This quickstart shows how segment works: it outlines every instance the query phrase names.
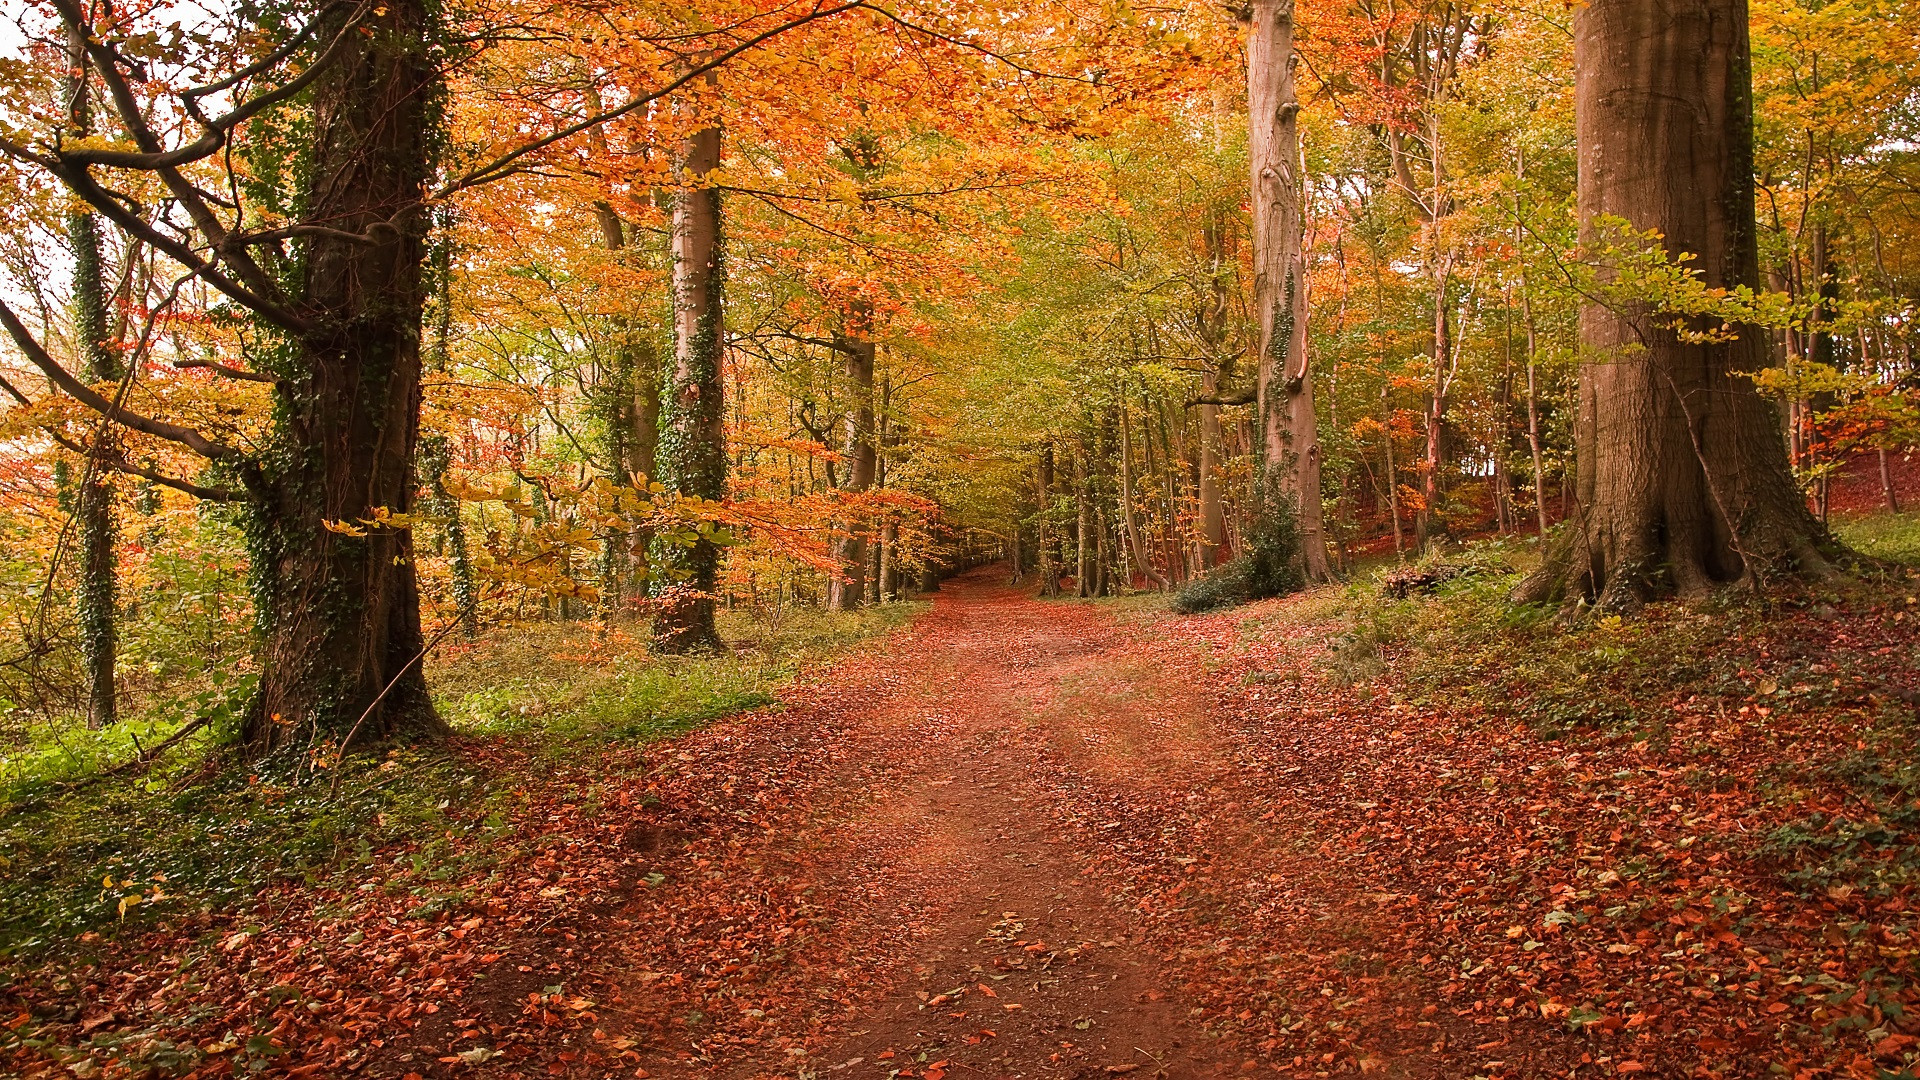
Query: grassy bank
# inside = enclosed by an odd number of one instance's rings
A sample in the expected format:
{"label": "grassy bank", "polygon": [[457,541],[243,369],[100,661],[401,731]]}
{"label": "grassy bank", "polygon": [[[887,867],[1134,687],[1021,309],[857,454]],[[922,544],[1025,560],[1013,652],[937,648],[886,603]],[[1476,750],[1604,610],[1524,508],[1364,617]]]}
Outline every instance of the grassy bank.
{"label": "grassy bank", "polygon": [[[435,657],[428,670],[438,706],[456,734],[447,747],[398,749],[316,770],[312,756],[287,755],[249,764],[229,758],[208,735],[174,749],[145,771],[101,772],[104,763],[125,761],[168,729],[162,724],[94,736],[70,756],[43,745],[27,746],[9,762],[12,781],[0,809],[0,954],[35,956],[64,943],[86,943],[144,927],[163,929],[245,907],[275,882],[319,881],[370,863],[376,851],[401,843],[412,845],[406,869],[385,887],[415,892],[423,906],[448,901],[433,887],[486,861],[504,809],[533,778],[514,771],[547,760],[579,758],[680,732],[718,718],[769,704],[796,673],[909,621],[925,605],[899,604],[848,614],[795,610],[773,625],[733,613],[723,615],[723,634],[734,648],[716,657],[651,656],[635,633],[553,622],[498,632]],[[186,701],[179,708],[230,708],[231,694],[206,703]]]}

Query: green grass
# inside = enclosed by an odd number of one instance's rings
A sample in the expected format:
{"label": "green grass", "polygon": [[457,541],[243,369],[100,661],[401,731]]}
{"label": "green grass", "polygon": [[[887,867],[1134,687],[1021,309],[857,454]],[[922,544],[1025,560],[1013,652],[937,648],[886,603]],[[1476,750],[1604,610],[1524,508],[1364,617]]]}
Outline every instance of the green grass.
{"label": "green grass", "polygon": [[1882,513],[1834,518],[1830,524],[1837,538],[1861,553],[1869,557],[1920,566],[1920,512],[1909,511],[1900,514]]}
{"label": "green grass", "polygon": [[1340,589],[1321,590],[1290,616],[1328,624],[1334,629],[1322,665],[1341,681],[1363,684],[1390,674],[1397,692],[1416,705],[1469,702],[1525,720],[1548,738],[1576,731],[1613,731],[1657,726],[1657,709],[1648,709],[1664,690],[1680,685],[1713,686],[1733,675],[1713,661],[1716,645],[1736,633],[1756,612],[1731,603],[1688,610],[1666,605],[1638,619],[1566,617],[1556,605],[1514,605],[1507,597],[1522,573],[1538,564],[1538,545],[1527,540],[1497,539],[1473,543],[1445,560],[1466,570],[1428,592],[1397,601],[1383,594],[1378,570]]}
{"label": "green grass", "polygon": [[[211,738],[177,748],[145,775],[102,775],[100,770],[171,730],[160,723],[106,733],[48,732],[6,760],[10,783],[0,791],[0,954],[36,954],[87,935],[243,909],[262,885],[278,880],[322,880],[369,862],[378,850],[404,841],[418,846],[384,888],[411,891],[423,907],[454,900],[449,882],[496,857],[508,834],[502,813],[529,777],[491,775],[461,755],[429,746],[356,757],[318,775],[292,755],[248,763],[224,757]],[[906,623],[926,605],[897,604],[845,615],[799,610],[770,625],[728,612],[721,625],[734,650],[712,657],[656,657],[631,635],[599,633],[587,624],[542,624],[498,633],[435,660],[428,670],[438,706],[461,739],[497,742],[527,752],[522,760],[592,762],[602,751],[675,734],[767,702],[802,669]],[[238,694],[176,703],[175,725],[193,709],[231,708]]]}

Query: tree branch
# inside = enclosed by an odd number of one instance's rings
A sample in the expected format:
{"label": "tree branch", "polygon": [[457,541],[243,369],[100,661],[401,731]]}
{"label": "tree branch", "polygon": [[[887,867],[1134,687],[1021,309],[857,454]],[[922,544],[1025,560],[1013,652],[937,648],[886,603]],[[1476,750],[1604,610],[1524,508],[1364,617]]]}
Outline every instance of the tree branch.
{"label": "tree branch", "polygon": [[[120,455],[93,454],[89,449],[50,426],[40,425],[42,430],[56,443],[74,453],[119,472],[139,477],[205,500],[221,502],[236,502],[245,500],[245,494],[229,489],[210,488],[162,474],[152,468],[133,464]],[[0,387],[22,405],[31,405],[32,401],[9,380],[0,376]]]}
{"label": "tree branch", "polygon": [[599,112],[516,149],[444,185],[433,197],[443,199],[462,190],[497,180],[513,173],[513,163],[531,154],[642,108],[705,76],[734,58],[783,33],[809,23],[857,9],[876,10],[863,0],[853,0],[830,7],[821,8],[760,33],[698,65],[694,65],[657,91],[630,100],[616,107]]}
{"label": "tree branch", "polygon": [[[351,40],[367,7],[364,1],[317,58],[299,76],[280,86],[247,101],[211,121],[198,114],[198,98],[227,89],[278,64],[292,54],[318,24],[318,17],[300,30],[287,45],[231,77],[181,94],[184,109],[201,125],[204,134],[195,141],[170,151],[157,150],[135,153],[107,150],[83,150],[58,153],[62,160],[79,164],[152,171],[167,169],[201,160],[221,150],[232,128],[297,95],[320,76]],[[102,55],[110,56],[103,47],[95,57],[96,67],[102,63]]]}
{"label": "tree branch", "polygon": [[178,369],[205,369],[230,379],[259,382],[277,386],[286,384],[281,377],[230,367],[210,360],[196,359],[173,361],[172,366]]}
{"label": "tree branch", "polygon": [[69,373],[49,355],[9,306],[0,300],[0,322],[29,361],[56,386],[95,411],[128,428],[183,445],[211,460],[242,461],[246,456],[237,449],[207,437],[192,428],[143,416],[121,408]]}
{"label": "tree branch", "polygon": [[1189,398],[1185,403],[1186,408],[1209,404],[1227,406],[1245,405],[1254,402],[1257,394],[1256,388],[1251,387],[1238,391],[1221,391]]}

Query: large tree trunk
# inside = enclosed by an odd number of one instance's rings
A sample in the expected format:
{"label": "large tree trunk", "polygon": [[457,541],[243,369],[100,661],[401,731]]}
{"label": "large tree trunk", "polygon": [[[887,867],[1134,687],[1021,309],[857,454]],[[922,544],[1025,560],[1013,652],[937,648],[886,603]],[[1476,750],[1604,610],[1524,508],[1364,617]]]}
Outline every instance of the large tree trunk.
{"label": "large tree trunk", "polygon": [[250,743],[264,749],[307,739],[306,728],[331,733],[345,743],[440,735],[445,729],[432,707],[419,663],[423,649],[412,535],[407,529],[371,528],[361,537],[330,530],[322,524],[371,518],[377,510],[412,513],[420,394],[424,240],[428,225],[421,194],[434,166],[431,130],[438,106],[438,78],[429,49],[436,27],[421,0],[392,0],[366,17],[370,26],[312,87],[312,179],[307,217],[363,239],[329,235],[308,239],[298,298],[314,329],[302,337],[281,371],[279,448],[250,470],[253,521],[250,532],[264,647],[261,682],[248,732]]}
{"label": "large tree trunk", "polygon": [[[675,362],[665,390],[658,456],[663,484],[680,495],[719,501],[727,492],[727,462],[724,437],[723,308],[724,269],[720,233],[720,193],[707,178],[720,164],[721,132],[717,126],[702,129],[687,139],[672,216],[672,265]],[[661,597],[653,624],[656,647],[670,653],[719,650],[720,643],[714,619],[720,548],[703,538],[688,547],[664,550]]]}
{"label": "large tree trunk", "polygon": [[[875,439],[874,384],[876,354],[870,305],[857,304],[845,333],[836,336],[836,348],[844,357],[850,397],[844,448],[847,471],[843,491],[862,494],[872,487],[878,465]],[[834,553],[840,574],[829,581],[829,609],[842,612],[860,606],[866,593],[868,550],[867,526],[864,522],[849,519],[846,534],[836,540]]]}
{"label": "large tree trunk", "polygon": [[1255,294],[1259,357],[1256,400],[1261,429],[1261,468],[1296,505],[1305,576],[1310,582],[1329,579],[1320,492],[1321,459],[1307,351],[1307,278],[1302,256],[1303,222],[1297,114],[1299,109],[1294,87],[1294,0],[1254,0],[1248,48],[1248,60]]}
{"label": "large tree trunk", "polygon": [[[1595,599],[1603,609],[1627,608],[1667,590],[1687,597],[1789,568],[1818,576],[1832,572],[1818,546],[1828,543],[1793,482],[1771,408],[1739,374],[1764,366],[1762,334],[1749,326],[1730,344],[1688,344],[1649,313],[1590,304],[1580,313],[1584,352],[1576,433],[1580,519],[1567,545],[1518,591],[1523,599],[1570,593]],[[1747,3],[1743,0],[1603,0],[1575,10],[1576,124],[1580,148],[1579,215],[1587,240],[1596,239],[1603,216],[1614,216],[1661,235],[1670,254],[1689,253],[1707,286],[1757,285]]]}
{"label": "large tree trunk", "polygon": [[[116,722],[117,596],[117,530],[112,473],[96,462],[85,469],[74,507],[78,561],[77,620],[88,686],[88,728],[103,728]],[[78,347],[84,364],[81,376],[90,384],[118,380],[122,374],[115,344],[109,334],[98,215],[78,209],[67,220],[73,254],[73,313]],[[70,34],[69,76],[65,88],[69,128],[82,139],[92,134],[92,116],[83,37]],[[97,438],[111,439],[111,430],[103,426]]]}

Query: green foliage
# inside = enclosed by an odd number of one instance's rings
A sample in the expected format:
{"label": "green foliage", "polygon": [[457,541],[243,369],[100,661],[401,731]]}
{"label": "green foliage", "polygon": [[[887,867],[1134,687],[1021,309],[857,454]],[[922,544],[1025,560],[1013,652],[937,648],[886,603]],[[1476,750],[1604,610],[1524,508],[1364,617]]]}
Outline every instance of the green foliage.
{"label": "green foliage", "polygon": [[1304,582],[1296,503],[1291,496],[1278,493],[1270,484],[1261,512],[1251,516],[1246,533],[1246,554],[1181,587],[1169,607],[1179,614],[1193,614],[1225,608],[1252,600],[1284,595],[1300,590]]}
{"label": "green foliage", "polygon": [[21,739],[0,761],[0,816],[11,808],[57,794],[68,785],[90,782],[107,771],[127,764],[192,725],[208,734],[193,735],[195,748],[204,750],[208,743],[232,739],[258,678],[250,673],[235,675],[216,669],[203,681],[190,682],[178,697],[162,700],[137,718],[128,718],[101,730],[89,730],[77,723],[27,726]]}
{"label": "green foliage", "polygon": [[90,932],[106,932],[118,925],[194,917],[199,912],[243,907],[261,886],[277,880],[321,877],[336,866],[365,860],[374,849],[441,832],[446,808],[456,799],[469,806],[491,788],[459,761],[396,753],[383,761],[350,760],[337,794],[331,791],[331,775],[315,776],[289,754],[249,766],[201,769],[189,758],[167,771],[124,781],[111,778],[9,809],[0,818],[0,856],[8,867],[0,896],[0,954],[33,951]]}
{"label": "green foliage", "polygon": [[1230,561],[1202,577],[1187,583],[1177,590],[1170,606],[1172,611],[1182,614],[1196,614],[1234,606],[1250,599],[1250,561],[1244,557]]}
{"label": "green foliage", "polygon": [[1737,633],[1743,621],[1737,608],[1710,614],[1676,609],[1631,622],[1612,617],[1566,623],[1547,605],[1513,605],[1507,598],[1519,571],[1538,555],[1529,544],[1489,540],[1445,558],[1414,564],[1414,569],[1447,567],[1423,588],[1396,599],[1382,587],[1392,568],[1353,584],[1340,599],[1347,626],[1326,662],[1335,675],[1352,682],[1371,679],[1391,667],[1417,701],[1471,701],[1520,717],[1548,738],[1578,731],[1630,730],[1648,734],[1655,719],[1642,714],[1643,703],[1656,701],[1664,687],[1734,678],[1715,661],[1715,644]]}
{"label": "green foliage", "polygon": [[1280,596],[1296,591],[1303,586],[1302,548],[1298,525],[1298,506],[1294,497],[1278,490],[1279,477],[1270,475],[1263,479],[1261,498],[1256,512],[1250,515],[1245,534],[1248,566],[1246,573],[1248,594],[1254,598]]}

